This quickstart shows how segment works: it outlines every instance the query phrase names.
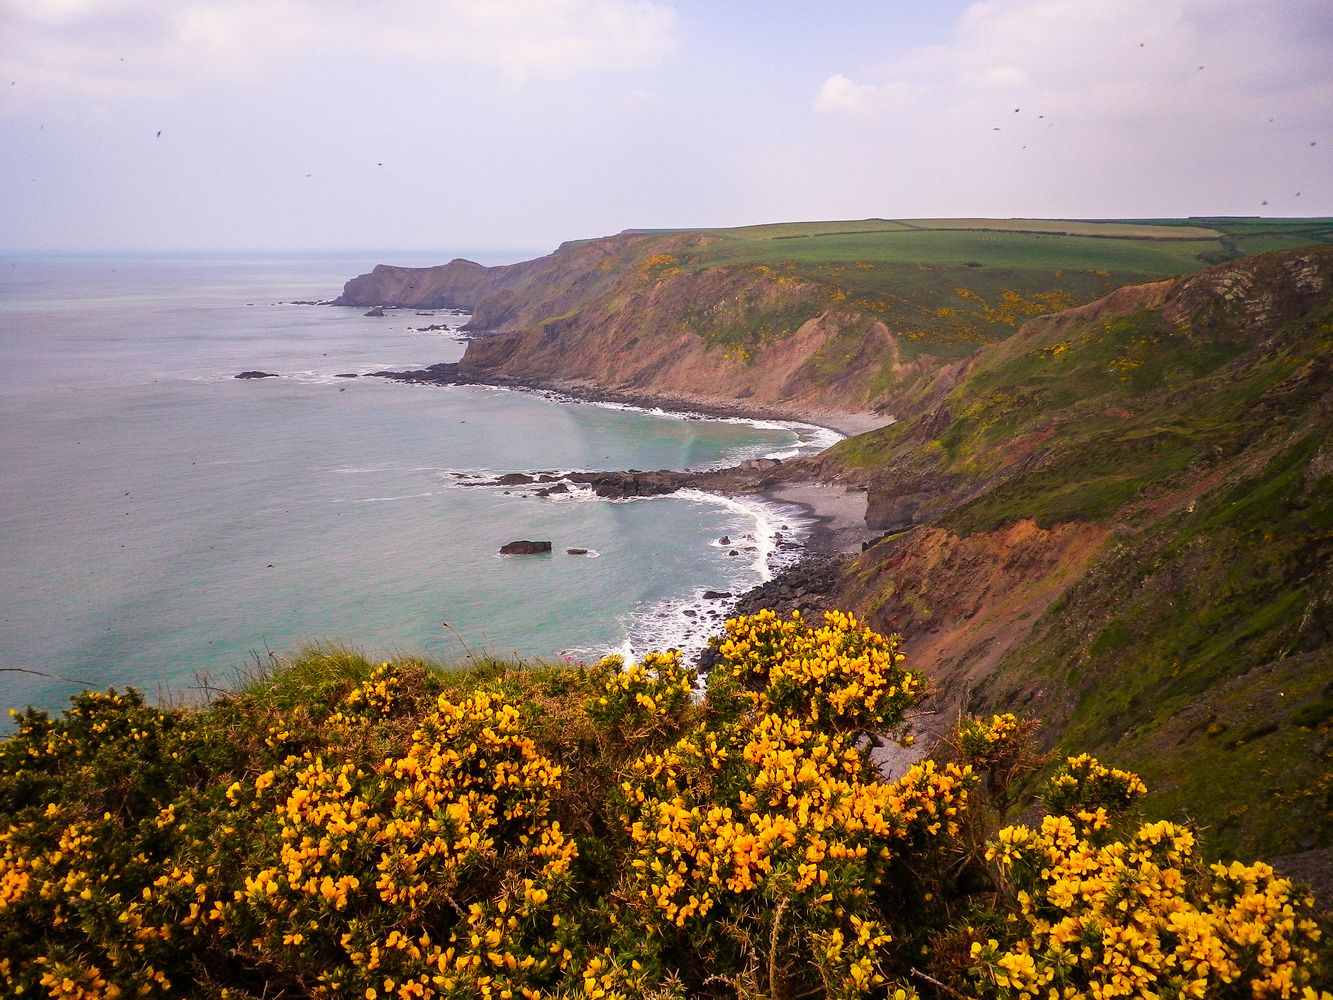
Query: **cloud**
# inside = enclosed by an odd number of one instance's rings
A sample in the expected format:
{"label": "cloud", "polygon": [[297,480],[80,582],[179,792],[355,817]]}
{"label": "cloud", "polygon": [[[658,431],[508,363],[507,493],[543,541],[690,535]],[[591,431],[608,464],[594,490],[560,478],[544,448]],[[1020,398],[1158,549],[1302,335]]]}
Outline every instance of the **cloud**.
{"label": "cloud", "polygon": [[[887,66],[861,73],[872,82],[856,83],[841,73],[827,79],[814,102],[818,110],[875,113],[896,107],[892,96],[931,93],[931,110],[937,113],[988,114],[1019,98],[1049,114],[1146,122],[1172,115],[1202,114],[1212,118],[1265,107],[1291,113],[1291,99],[1311,109],[1333,98],[1333,79],[1326,56],[1333,41],[1333,6],[1326,0],[1290,0],[1277,7],[1265,0],[988,0],[970,5],[957,20],[952,37],[944,43],[911,51]],[[874,83],[875,76],[893,83]]]}
{"label": "cloud", "polygon": [[842,74],[835,74],[827,79],[814,101],[814,108],[820,112],[838,114],[869,115],[885,110],[900,108],[909,103],[913,98],[926,93],[928,88],[903,81],[896,81],[876,85],[856,83]]}
{"label": "cloud", "polygon": [[637,88],[630,91],[617,101],[616,105],[618,109],[626,113],[633,114],[649,111],[657,106],[659,101],[656,95],[649,91],[641,88]]}
{"label": "cloud", "polygon": [[669,4],[655,0],[381,0],[373,5],[353,0],[10,0],[0,7],[0,73],[34,96],[110,99],[166,96],[207,79],[261,80],[284,63],[310,55],[330,55],[352,60],[398,58],[469,63],[497,71],[514,86],[533,78],[560,77],[654,65],[675,48],[676,14]]}

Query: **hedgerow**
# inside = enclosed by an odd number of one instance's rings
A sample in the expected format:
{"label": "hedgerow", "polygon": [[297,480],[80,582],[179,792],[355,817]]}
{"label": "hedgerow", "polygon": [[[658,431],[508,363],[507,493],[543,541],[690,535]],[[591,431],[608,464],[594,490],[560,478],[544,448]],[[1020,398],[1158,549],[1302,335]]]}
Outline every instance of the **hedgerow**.
{"label": "hedgerow", "polygon": [[677,654],[536,669],[491,660],[454,672],[319,653],[198,709],[151,707],[136,691],[82,692],[59,718],[28,709],[0,748],[0,978],[6,995],[44,997],[806,997],[1327,997],[1313,903],[1264,864],[1205,864],[1193,830],[1136,816],[1142,781],[1086,756],[1068,758],[1046,785],[1044,814],[1006,826],[1020,780],[1039,766],[1030,722],[1007,715],[961,720],[953,745],[885,777],[875,749],[905,738],[909,713],[926,693],[925,677],[906,667],[899,643],[838,612],[815,624],[766,612],[728,622],[705,694]]}

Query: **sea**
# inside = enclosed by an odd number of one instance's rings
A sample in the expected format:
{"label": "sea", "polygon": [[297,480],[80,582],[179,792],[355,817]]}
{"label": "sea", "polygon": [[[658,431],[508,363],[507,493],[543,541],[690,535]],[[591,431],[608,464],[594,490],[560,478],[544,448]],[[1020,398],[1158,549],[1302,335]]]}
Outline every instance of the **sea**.
{"label": "sea", "polygon": [[[598,499],[585,489],[542,499],[532,489],[473,485],[503,473],[717,468],[755,457],[789,457],[826,448],[838,435],[816,426],[677,414],[487,387],[409,385],[363,375],[457,360],[465,350],[464,316],[440,310],[388,310],[383,318],[328,304],[346,280],[382,262],[421,266],[458,256],[442,254],[0,255],[0,706],[60,710],[79,689],[134,686],[160,701],[188,702],[311,645],[340,645],[376,658],[412,654],[450,663],[492,653],[532,661],[591,660],[613,651],[633,659],[654,648],[697,652],[723,622],[732,602],[704,598],[705,590],[740,594],[801,555],[777,538],[799,541],[811,526],[802,510],[757,498],[722,497],[696,491],[628,502]],[[499,546],[516,539],[551,540],[550,555],[501,556]],[[237,380],[247,369],[277,373],[277,378]]]}

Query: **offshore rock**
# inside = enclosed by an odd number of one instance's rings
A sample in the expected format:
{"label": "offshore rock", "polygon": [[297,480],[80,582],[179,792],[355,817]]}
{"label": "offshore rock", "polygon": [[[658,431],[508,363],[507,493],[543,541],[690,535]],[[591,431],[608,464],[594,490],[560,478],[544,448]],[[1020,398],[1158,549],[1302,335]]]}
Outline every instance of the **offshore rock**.
{"label": "offshore rock", "polygon": [[548,540],[544,541],[517,540],[501,546],[500,554],[511,555],[527,555],[548,553],[552,552],[552,542]]}

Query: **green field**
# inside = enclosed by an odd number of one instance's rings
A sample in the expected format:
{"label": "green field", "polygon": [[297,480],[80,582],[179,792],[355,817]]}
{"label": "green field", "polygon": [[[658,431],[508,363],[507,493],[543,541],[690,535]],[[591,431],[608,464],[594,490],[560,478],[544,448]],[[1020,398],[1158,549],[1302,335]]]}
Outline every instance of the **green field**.
{"label": "green field", "polygon": [[[902,339],[907,357],[924,353],[956,358],[1011,334],[1025,319],[1091,301],[1121,286],[1193,272],[1213,264],[1270,250],[1333,242],[1333,219],[1209,219],[1184,220],[868,219],[779,224],[692,231],[638,230],[641,235],[699,234],[703,239],[662,259],[660,268],[699,271],[715,268],[748,268],[767,275],[813,283],[820,290],[810,295],[810,308],[797,317],[748,315],[744,327],[765,333],[746,346],[754,351],[809,314],[840,304],[885,322]],[[705,336],[731,345],[745,340],[744,328],[705,332]]]}

